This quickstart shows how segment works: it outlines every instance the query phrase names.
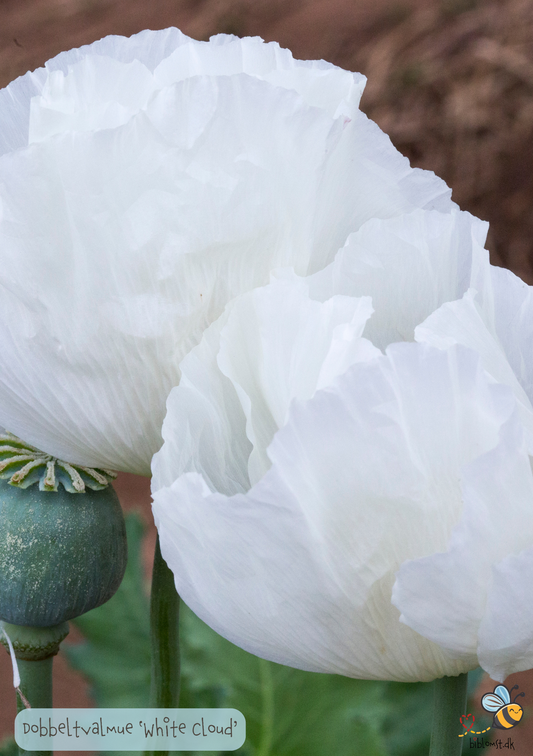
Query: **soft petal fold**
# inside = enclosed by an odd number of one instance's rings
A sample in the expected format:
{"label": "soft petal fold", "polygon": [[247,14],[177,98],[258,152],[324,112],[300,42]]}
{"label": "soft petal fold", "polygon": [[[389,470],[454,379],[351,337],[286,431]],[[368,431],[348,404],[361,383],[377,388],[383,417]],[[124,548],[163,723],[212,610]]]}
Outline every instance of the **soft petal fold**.
{"label": "soft petal fold", "polygon": [[30,105],[30,125],[28,139],[29,143],[39,142],[66,132],[86,132],[104,128],[113,128],[124,124],[140,110],[145,108],[150,98],[157,90],[157,83],[148,69],[139,60],[123,63],[112,58],[93,54],[70,66],[66,75],[60,70],[52,71],[45,81],[41,94],[32,98]]}
{"label": "soft petal fold", "polygon": [[492,567],[490,585],[484,614],[480,624],[478,636],[478,655],[481,665],[493,679],[503,682],[507,676],[513,673],[528,670],[533,667],[533,609],[531,601],[531,586],[533,582],[533,546],[528,547],[518,554],[511,554]]}
{"label": "soft petal fold", "polygon": [[354,117],[346,123],[337,147],[325,166],[316,208],[313,252],[308,273],[315,273],[333,261],[336,253],[345,243],[349,235],[371,219],[385,219],[409,214],[418,209],[435,210],[447,214],[457,207],[451,200],[451,192],[445,184],[431,172],[411,168],[408,160],[395,150],[389,139],[359,110]]}
{"label": "soft petal fold", "polygon": [[255,484],[270,467],[267,449],[276,431],[285,425],[292,399],[306,400],[353,364],[375,358],[380,352],[361,336],[372,309],[369,297],[357,298],[337,295],[322,304],[309,298],[307,287],[296,279],[292,281],[283,279],[243,296],[233,304],[226,324],[221,333],[221,343],[217,361],[220,370],[232,383],[239,398],[246,421],[247,436],[254,447],[248,463],[250,481]]}
{"label": "soft petal fold", "polygon": [[486,261],[472,270],[471,289],[465,292],[461,299],[446,302],[432,313],[416,328],[415,337],[417,341],[443,347],[458,343],[475,349],[480,355],[485,369],[497,380],[511,387],[518,402],[522,421],[526,430],[529,448],[533,451],[533,352],[530,347],[533,340],[533,289],[510,271],[490,265]]}
{"label": "soft petal fold", "polygon": [[154,486],[169,485],[183,472],[199,472],[213,489],[228,494],[245,491],[271,467],[267,449],[276,431],[284,425],[293,399],[307,399],[354,363],[374,359],[381,352],[360,336],[372,309],[369,298],[334,297],[322,304],[309,298],[306,284],[288,270],[266,287],[258,288],[232,301],[223,315],[205,332],[201,342],[181,363],[181,383],[171,392],[167,403],[168,419],[163,432],[166,444],[154,461]]}
{"label": "soft petal fold", "polygon": [[531,403],[533,403],[533,351],[531,347],[533,340],[533,287],[527,284],[510,271],[496,266],[489,266],[490,283],[480,289],[479,298],[482,303],[483,317],[488,326],[492,329],[505,352],[506,357],[515,374],[518,381],[527,395]]}
{"label": "soft petal fold", "polygon": [[481,297],[474,289],[469,289],[460,300],[445,303],[428,317],[415,331],[415,338],[419,342],[445,348],[452,344],[461,344],[477,351],[485,368],[494,379],[509,386],[513,391],[518,402],[521,419],[526,430],[529,449],[533,452],[533,408],[530,397],[526,391],[532,389],[531,377],[533,368],[530,345],[533,333],[530,319],[533,319],[533,298],[526,284],[517,279],[494,272],[509,273],[498,268],[490,268],[494,285],[486,288]]}
{"label": "soft petal fold", "polygon": [[402,613],[402,620],[422,635],[449,650],[452,654],[470,656],[477,653],[481,664],[495,679],[503,681],[509,673],[533,667],[533,626],[527,600],[533,538],[533,477],[522,428],[517,415],[513,415],[502,429],[500,443],[492,450],[481,456],[464,469],[462,480],[464,510],[461,519],[451,537],[447,551],[409,562],[401,566],[393,592],[393,602]]}
{"label": "soft petal fold", "polygon": [[453,209],[450,213],[420,209],[394,218],[369,220],[348,237],[345,245],[338,251],[333,262],[307,279],[312,297],[323,300],[335,294],[358,296],[371,295],[375,312],[366,327],[365,335],[382,350],[395,341],[413,341],[415,328],[445,302],[460,299],[488,264],[488,254],[484,248],[488,225],[467,213]]}
{"label": "soft petal fold", "polygon": [[[276,433],[268,451],[273,466],[248,492],[227,496],[213,491],[197,473],[187,473],[163,488],[154,479],[153,508],[164,557],[174,572],[178,591],[195,612],[225,637],[259,656],[301,668],[372,679],[423,680],[457,674],[477,665],[476,654],[456,659],[399,622],[399,612],[390,602],[395,573],[403,562],[444,550],[462,509],[460,478],[463,463],[497,445],[500,430],[515,406],[510,390],[490,382],[471,351],[455,347],[445,352],[420,345],[395,345],[383,356],[354,365],[307,401],[293,401],[286,425]],[[172,432],[170,405],[163,433]]]}
{"label": "soft petal fold", "polygon": [[181,378],[179,386],[171,391],[167,400],[167,419],[163,426],[162,433],[165,443],[152,460],[152,491],[170,485],[181,473],[193,471],[200,473],[211,490],[217,490],[227,495],[247,491],[250,486],[248,471],[248,460],[253,447],[246,435],[246,419],[233,383],[218,369],[217,358],[220,347],[220,332],[228,317],[226,312],[205,332],[199,345],[190,352],[181,364]]}
{"label": "soft petal fold", "polygon": [[[145,30],[129,38],[114,35],[108,36],[89,45],[63,52],[48,61],[45,66],[18,78],[0,92],[0,109],[2,113],[2,128],[0,132],[0,155],[29,145],[30,125],[30,112],[33,98],[40,98],[48,87],[50,79],[54,79],[54,73],[58,72],[62,75],[54,80],[64,82],[64,75],[79,63],[90,57],[95,56],[127,65],[137,61],[151,71],[180,45],[186,43],[189,38],[176,28],[155,31]],[[92,104],[96,106],[102,97],[97,86],[90,91],[94,98]],[[111,82],[104,82],[104,92],[106,85]],[[74,110],[74,101],[70,109]],[[86,70],[90,70],[90,64]]]}

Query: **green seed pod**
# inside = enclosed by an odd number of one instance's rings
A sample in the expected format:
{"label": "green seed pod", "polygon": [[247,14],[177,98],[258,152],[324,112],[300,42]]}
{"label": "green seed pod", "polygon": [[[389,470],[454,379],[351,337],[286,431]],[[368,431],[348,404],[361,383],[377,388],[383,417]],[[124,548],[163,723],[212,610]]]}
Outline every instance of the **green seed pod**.
{"label": "green seed pod", "polygon": [[125,524],[117,495],[111,487],[72,493],[59,486],[56,490],[41,490],[36,484],[26,488],[15,487],[0,479],[0,619],[16,625],[40,627],[50,627],[80,615],[106,602],[118,589],[125,570],[127,555]]}

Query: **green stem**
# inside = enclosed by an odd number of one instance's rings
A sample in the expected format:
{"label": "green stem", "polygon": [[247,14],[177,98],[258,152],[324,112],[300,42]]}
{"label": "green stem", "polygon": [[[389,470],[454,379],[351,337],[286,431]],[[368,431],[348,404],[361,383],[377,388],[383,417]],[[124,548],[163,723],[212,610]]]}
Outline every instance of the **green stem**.
{"label": "green stem", "polygon": [[[32,708],[52,708],[52,670],[53,656],[43,660],[37,661],[29,661],[18,659],[17,663],[21,679],[20,689],[30,704]],[[21,756],[52,756],[52,752],[46,751],[30,751],[19,749]],[[17,712],[25,709],[25,705],[19,695],[17,695]]]}
{"label": "green stem", "polygon": [[444,677],[434,681],[434,705],[430,752],[429,756],[461,756],[464,738],[459,737],[462,731],[460,717],[466,713],[467,687],[468,674],[464,673],[456,677]]}
{"label": "green stem", "polygon": [[[152,674],[150,704],[152,708],[177,708],[179,701],[180,666],[179,649],[179,596],[175,588],[173,574],[162,557],[158,537],[156,543],[152,581],[150,614],[151,632]],[[169,752],[162,751],[153,753],[165,754]]]}
{"label": "green stem", "polygon": [[[53,656],[58,653],[61,641],[65,638],[69,631],[68,623],[64,622],[54,626],[46,627],[22,626],[1,621],[0,626],[0,641],[10,650],[7,638],[11,641],[17,660],[17,664],[21,680],[20,691],[28,703],[33,708],[52,708],[52,670]],[[29,754],[35,756],[51,756],[51,752],[45,751],[28,751],[20,749],[21,756]],[[23,710],[27,703],[17,694],[17,712]]]}
{"label": "green stem", "polygon": [[274,684],[271,663],[259,657],[260,686],[261,684],[262,703],[261,739],[256,756],[270,756],[273,740],[274,704]]}

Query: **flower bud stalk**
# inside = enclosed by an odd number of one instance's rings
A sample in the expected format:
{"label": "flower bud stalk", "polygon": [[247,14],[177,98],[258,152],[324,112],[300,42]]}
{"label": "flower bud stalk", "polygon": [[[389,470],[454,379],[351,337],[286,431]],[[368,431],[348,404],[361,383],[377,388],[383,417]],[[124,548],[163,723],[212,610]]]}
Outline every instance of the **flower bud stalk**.
{"label": "flower bud stalk", "polygon": [[[38,661],[30,661],[22,659],[18,659],[18,666],[21,679],[20,690],[30,704],[32,708],[52,708],[52,673],[53,655]],[[20,756],[53,756],[51,751],[28,751],[20,748]],[[25,709],[25,705],[20,695],[17,695],[17,713]]]}

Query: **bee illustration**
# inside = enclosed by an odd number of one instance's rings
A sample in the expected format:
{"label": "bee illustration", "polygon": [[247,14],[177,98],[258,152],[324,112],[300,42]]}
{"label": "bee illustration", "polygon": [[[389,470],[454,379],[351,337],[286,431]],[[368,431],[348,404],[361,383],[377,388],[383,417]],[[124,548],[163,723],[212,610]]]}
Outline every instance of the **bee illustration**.
{"label": "bee illustration", "polygon": [[[494,712],[493,723],[493,727],[501,729],[509,729],[517,725],[523,715],[523,711],[520,705],[515,702],[517,698],[525,695],[523,692],[516,695],[512,702],[510,692],[505,685],[498,685],[492,693],[485,694],[481,700],[482,707],[487,711]],[[511,690],[511,692],[520,686],[516,685]]]}

